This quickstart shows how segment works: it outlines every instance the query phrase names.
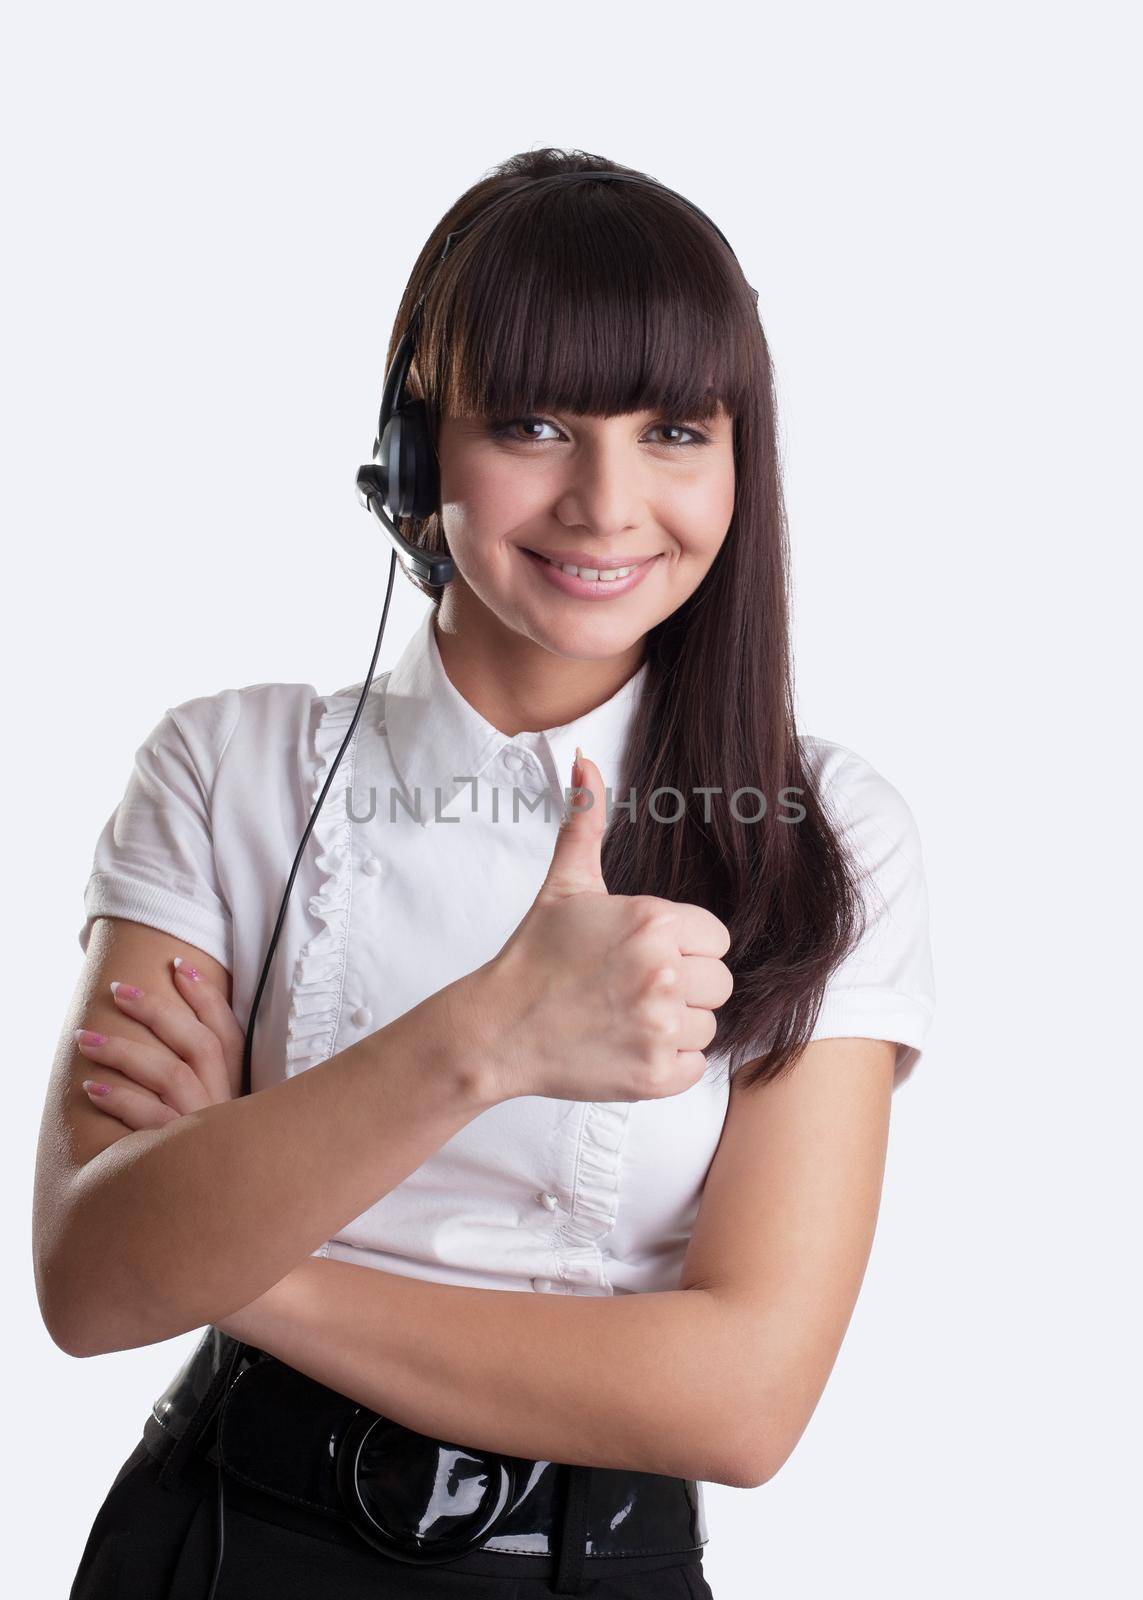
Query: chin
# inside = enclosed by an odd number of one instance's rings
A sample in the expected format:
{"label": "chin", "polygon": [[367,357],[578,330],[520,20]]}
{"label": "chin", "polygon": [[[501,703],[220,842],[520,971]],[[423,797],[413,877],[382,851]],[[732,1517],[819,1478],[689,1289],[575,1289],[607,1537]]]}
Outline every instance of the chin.
{"label": "chin", "polygon": [[622,625],[589,618],[570,618],[562,622],[555,622],[549,617],[532,617],[526,630],[532,638],[554,654],[583,661],[608,661],[629,652],[655,624],[654,619],[645,623],[625,619]]}

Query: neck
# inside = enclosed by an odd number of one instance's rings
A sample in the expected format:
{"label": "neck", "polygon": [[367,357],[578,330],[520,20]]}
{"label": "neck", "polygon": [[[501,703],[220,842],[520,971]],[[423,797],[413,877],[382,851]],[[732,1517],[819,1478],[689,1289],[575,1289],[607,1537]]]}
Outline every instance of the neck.
{"label": "neck", "polygon": [[528,637],[505,626],[487,607],[462,607],[456,603],[451,584],[431,624],[444,669],[452,685],[479,714],[508,737],[560,727],[583,716],[611,698],[637,671],[644,660],[644,642],[641,638],[622,656],[588,661],[556,655]]}

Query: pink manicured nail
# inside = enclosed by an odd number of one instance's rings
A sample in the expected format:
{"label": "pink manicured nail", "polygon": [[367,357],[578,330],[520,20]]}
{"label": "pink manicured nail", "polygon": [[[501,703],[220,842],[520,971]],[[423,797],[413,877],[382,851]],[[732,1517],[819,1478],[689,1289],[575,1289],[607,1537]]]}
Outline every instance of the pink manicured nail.
{"label": "pink manicured nail", "polygon": [[109,1087],[104,1084],[90,1080],[84,1080],[83,1087],[88,1093],[101,1096],[105,1095],[110,1092]]}
{"label": "pink manicured nail", "polygon": [[142,993],[141,989],[136,986],[112,980],[110,987],[112,994],[118,999],[138,999]]}
{"label": "pink manicured nail", "polygon": [[173,959],[173,965],[178,973],[187,977],[194,981],[201,981],[201,975],[197,969],[189,963],[185,963],[182,957],[177,957]]}
{"label": "pink manicured nail", "polygon": [[98,1032],[77,1027],[74,1031],[75,1040],[81,1045],[96,1046],[106,1044],[108,1036]]}

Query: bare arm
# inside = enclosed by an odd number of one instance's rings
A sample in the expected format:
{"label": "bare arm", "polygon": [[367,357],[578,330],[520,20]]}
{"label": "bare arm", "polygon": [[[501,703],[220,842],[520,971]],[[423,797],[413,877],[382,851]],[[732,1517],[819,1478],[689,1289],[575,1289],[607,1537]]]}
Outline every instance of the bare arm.
{"label": "bare arm", "polygon": [[329,1060],[269,1089],[180,1117],[161,1128],[132,1130],[90,1105],[80,1083],[93,1069],[74,1047],[71,1028],[78,1024],[121,1034],[147,1031],[116,1010],[107,988],[112,977],[173,990],[166,963],[180,951],[229,992],[228,974],[208,955],[151,928],[108,918],[118,925],[88,948],[88,968],[64,1032],[46,1104],[37,1163],[33,1252],[41,1312],[53,1340],[71,1355],[84,1356],[155,1343],[220,1319],[257,1298],[324,1242],[403,1180],[489,1104],[478,1091],[477,1059],[460,984],[453,984]]}
{"label": "bare arm", "polygon": [[700,1288],[613,1296],[546,1295],[441,1284],[339,1261],[311,1260],[300,1264],[256,1302],[225,1321],[222,1328],[380,1414],[435,1437],[523,1457],[680,1476],[744,1487],[756,1484],[754,1441],[744,1433],[739,1416],[758,1361],[751,1318],[732,1301]]}

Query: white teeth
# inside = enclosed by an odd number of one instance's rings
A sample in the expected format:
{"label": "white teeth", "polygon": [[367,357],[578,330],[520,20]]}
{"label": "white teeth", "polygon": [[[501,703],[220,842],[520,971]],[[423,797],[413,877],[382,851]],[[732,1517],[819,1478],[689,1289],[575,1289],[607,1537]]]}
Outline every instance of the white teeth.
{"label": "white teeth", "polygon": [[557,566],[564,572],[570,575],[577,576],[586,581],[610,582],[625,577],[635,570],[633,566],[616,568],[603,570],[599,569],[579,568],[570,564],[553,563],[547,557],[540,557],[550,564]]}

